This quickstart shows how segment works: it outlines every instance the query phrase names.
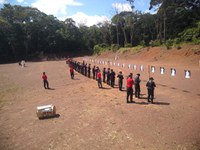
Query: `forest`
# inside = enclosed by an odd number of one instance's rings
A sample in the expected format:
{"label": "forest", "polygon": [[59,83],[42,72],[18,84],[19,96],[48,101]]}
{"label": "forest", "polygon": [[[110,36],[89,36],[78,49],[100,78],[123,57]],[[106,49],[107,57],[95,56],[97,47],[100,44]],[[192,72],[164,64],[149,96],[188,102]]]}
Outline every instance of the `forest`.
{"label": "forest", "polygon": [[140,45],[144,47],[147,46],[158,46],[164,44],[168,46],[175,44],[186,43],[200,44],[200,0],[150,0],[150,9],[157,9],[156,14],[144,13],[134,10],[134,0],[126,0],[132,5],[132,11],[128,12],[122,12],[118,13],[117,10],[111,21],[107,21],[88,27],[83,24],[76,25],[76,23],[72,18],[68,18],[64,21],[60,21],[55,17],[51,15],[47,15],[35,8],[6,4],[0,9],[0,63],[16,62],[23,59],[28,60],[35,60],[41,56],[46,56],[50,55],[59,57],[68,56],[75,56],[89,54],[100,53],[101,51],[108,50],[115,51],[122,47],[131,47]]}

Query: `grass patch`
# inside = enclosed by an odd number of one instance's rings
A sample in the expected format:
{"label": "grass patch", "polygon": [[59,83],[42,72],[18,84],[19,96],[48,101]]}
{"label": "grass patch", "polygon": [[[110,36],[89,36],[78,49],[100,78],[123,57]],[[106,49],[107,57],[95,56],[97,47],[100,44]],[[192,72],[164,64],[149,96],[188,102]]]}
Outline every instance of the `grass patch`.
{"label": "grass patch", "polygon": [[139,52],[140,52],[143,47],[143,46],[138,45],[138,46],[133,47],[129,48],[121,48],[117,51],[122,54],[123,54],[127,52],[131,52],[131,54],[135,54]]}

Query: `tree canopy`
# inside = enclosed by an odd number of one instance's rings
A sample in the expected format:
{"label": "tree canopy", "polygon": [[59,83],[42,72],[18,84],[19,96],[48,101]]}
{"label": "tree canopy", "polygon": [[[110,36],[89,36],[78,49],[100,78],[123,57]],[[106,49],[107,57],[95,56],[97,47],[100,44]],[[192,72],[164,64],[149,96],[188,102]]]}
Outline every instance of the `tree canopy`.
{"label": "tree canopy", "polygon": [[6,4],[0,10],[0,63],[16,61],[23,59],[33,59],[42,54],[54,54],[58,55],[75,54],[77,55],[85,53],[92,54],[95,50],[95,45],[100,45],[109,48],[114,46],[123,47],[135,46],[140,44],[148,46],[151,41],[158,41],[161,43],[165,42],[170,39],[177,39],[189,41],[195,40],[200,42],[200,32],[199,28],[200,20],[200,0],[150,0],[150,9],[157,8],[157,14],[143,13],[134,10],[134,0],[127,0],[131,5],[132,11],[118,13],[112,17],[110,22],[104,22],[88,27],[83,24],[77,26],[75,21],[71,18],[68,18],[64,21],[60,21],[55,17],[51,15],[47,15],[35,8]]}

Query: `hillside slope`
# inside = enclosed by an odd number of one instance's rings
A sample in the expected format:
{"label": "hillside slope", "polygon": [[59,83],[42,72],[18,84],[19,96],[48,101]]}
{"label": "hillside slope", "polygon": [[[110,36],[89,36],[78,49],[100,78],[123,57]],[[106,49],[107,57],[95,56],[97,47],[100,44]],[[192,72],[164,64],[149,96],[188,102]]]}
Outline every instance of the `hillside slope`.
{"label": "hillside slope", "polygon": [[192,66],[196,67],[199,66],[200,56],[200,45],[184,45],[186,46],[182,46],[181,49],[174,48],[168,49],[164,47],[152,47],[144,48],[137,50],[136,50],[129,48],[117,51],[116,53],[110,52],[105,52],[98,56],[97,58],[107,58],[115,60],[115,59],[126,60],[132,60],[142,62],[148,62],[155,63],[170,64],[181,65],[185,66],[185,65],[189,66],[193,67]]}

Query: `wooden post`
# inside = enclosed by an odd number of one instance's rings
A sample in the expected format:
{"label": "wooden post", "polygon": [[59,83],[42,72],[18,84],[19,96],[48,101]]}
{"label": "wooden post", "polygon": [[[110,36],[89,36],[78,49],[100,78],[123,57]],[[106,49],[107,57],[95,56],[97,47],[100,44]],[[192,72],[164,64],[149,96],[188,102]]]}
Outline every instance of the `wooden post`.
{"label": "wooden post", "polygon": [[148,67],[148,75],[150,79],[150,69],[151,69],[149,64]]}

